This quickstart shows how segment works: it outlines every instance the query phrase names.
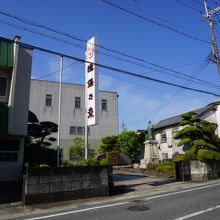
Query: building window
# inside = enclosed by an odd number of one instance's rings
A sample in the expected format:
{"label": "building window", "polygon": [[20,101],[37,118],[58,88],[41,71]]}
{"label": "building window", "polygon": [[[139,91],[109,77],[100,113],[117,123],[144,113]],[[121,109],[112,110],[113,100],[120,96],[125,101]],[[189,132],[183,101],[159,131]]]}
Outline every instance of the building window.
{"label": "building window", "polygon": [[0,161],[17,161],[18,159],[18,154],[17,153],[5,152],[0,152]]}
{"label": "building window", "polygon": [[161,136],[161,142],[166,142],[167,140],[166,133],[162,133]]}
{"label": "building window", "polygon": [[81,98],[79,97],[75,97],[75,108],[81,108]]}
{"label": "building window", "polygon": [[46,94],[46,100],[45,105],[48,106],[52,106],[52,95],[50,94]]}
{"label": "building window", "polygon": [[[69,131],[70,135],[85,135],[85,127],[83,126],[77,126],[79,127],[74,126],[70,126],[70,130]],[[87,131],[89,136],[90,134],[90,127],[89,126]]]}
{"label": "building window", "polygon": [[106,99],[102,99],[102,110],[106,111],[107,109],[107,100]]}
{"label": "building window", "polygon": [[76,133],[76,127],[74,126],[70,126],[70,135],[75,135]]}
{"label": "building window", "polygon": [[7,84],[7,78],[6,77],[2,77],[1,75],[0,80],[0,96],[5,97],[6,96]]}
{"label": "building window", "polygon": [[79,135],[83,135],[85,133],[83,132],[84,130],[82,126],[78,126],[80,127],[77,127],[77,134]]}
{"label": "building window", "polygon": [[19,151],[19,149],[20,141],[18,140],[10,140],[6,139],[4,140],[0,140],[0,151]]}

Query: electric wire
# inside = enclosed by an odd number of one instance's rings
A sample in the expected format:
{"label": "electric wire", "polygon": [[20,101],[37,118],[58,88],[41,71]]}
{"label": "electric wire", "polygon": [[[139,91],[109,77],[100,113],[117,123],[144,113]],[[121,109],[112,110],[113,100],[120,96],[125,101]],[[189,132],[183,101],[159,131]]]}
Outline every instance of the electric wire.
{"label": "electric wire", "polygon": [[192,35],[176,29],[172,27],[160,23],[147,17],[136,13],[115,3],[107,1],[108,0],[100,0],[103,2],[118,9],[131,15],[139,18],[146,21],[156,25],[162,27],[171,31],[179,34],[188,38],[190,38],[204,43],[211,44],[211,42]]}
{"label": "electric wire", "polygon": [[180,28],[188,32],[201,37],[204,37],[200,35],[199,34],[187,29],[186,28],[179,25],[175,24],[172,22],[167,20],[167,19],[160,17],[159,16],[154,14],[150,12],[145,10],[145,9],[138,7],[124,0],[119,0],[122,2],[128,5],[133,8],[145,13],[148,14],[153,17],[161,21],[162,22],[166,23],[173,26],[177,28]]}
{"label": "electric wire", "polygon": [[218,3],[212,0],[209,1],[209,2],[216,5],[216,6],[219,5]]}
{"label": "electric wire", "polygon": [[[204,6],[204,4],[197,0],[191,0],[194,2],[200,5],[200,6]],[[206,8],[211,9],[209,7]]]}
{"label": "electric wire", "polygon": [[[41,76],[40,76],[34,79],[36,79],[37,80],[45,78],[59,72],[61,70],[55,70],[57,71],[53,71],[49,73],[45,74],[41,74]],[[64,67],[63,66],[63,70],[68,68],[78,62],[79,61],[75,61],[73,62],[68,65]],[[35,75],[39,75],[37,74],[32,74]]]}
{"label": "electric wire", "polygon": [[203,12],[187,4],[186,3],[179,0],[176,0],[176,2],[177,2],[182,5],[183,5],[188,8],[189,8],[201,14],[203,14]]}
{"label": "electric wire", "polygon": [[[60,57],[64,57],[70,59],[84,63],[93,64],[97,66],[98,67],[120,73],[134,77],[144,79],[146,80],[155,82],[160,84],[167,85],[175,87],[182,88],[192,91],[196,92],[201,93],[207,94],[219,97],[220,95],[220,94],[219,94],[205,90],[197,89],[177,84],[171,82],[158,79],[142,75],[135,72],[133,72],[122,69],[107,65],[99,63],[96,63],[90,62],[81,58],[73,56],[58,52],[47,49],[40,47],[24,43],[19,43],[20,45],[21,46],[26,48],[33,49],[56,55]],[[17,43],[12,40],[0,37],[0,40],[2,40],[13,43]]]}
{"label": "electric wire", "polygon": [[[161,66],[145,60],[139,58],[135,58],[138,60],[149,64],[158,68],[168,71],[173,73],[168,73],[163,71],[159,69],[159,70],[136,62],[130,61],[129,60],[113,56],[114,55],[104,53],[100,51],[99,53],[103,55],[108,56],[115,59],[119,59],[119,60],[143,67],[155,71],[175,77],[179,78],[186,79],[184,76],[191,78],[191,76],[187,74],[173,70],[169,68]],[[82,49],[86,50],[86,47],[71,42],[63,39],[46,34],[42,32],[41,32],[28,28],[6,21],[0,19],[0,23],[2,23],[13,27],[39,35],[45,37],[71,45],[79,48]],[[219,85],[214,84],[200,79],[193,79],[199,82],[196,83],[203,85],[211,87],[220,88]],[[133,56],[127,55],[130,59],[130,57],[133,58]],[[124,54],[123,54],[124,56],[126,55]]]}
{"label": "electric wire", "polygon": [[[128,124],[131,124],[136,122],[141,121],[147,117],[147,115],[149,115],[153,113],[155,115],[159,113],[160,112],[171,103],[177,100],[178,97],[182,95],[185,90],[181,88],[178,88],[171,96],[171,97],[164,101],[165,102],[161,104],[149,112],[145,115],[138,119],[130,121],[127,121]],[[199,66],[198,70],[196,71],[195,72],[192,76],[195,77],[201,74],[205,69],[208,64],[211,60],[210,54],[205,60],[205,62]],[[188,80],[182,85],[187,85],[189,86],[192,82],[192,80]]]}
{"label": "electric wire", "polygon": [[[41,24],[36,23],[32,21],[28,20],[24,18],[19,17],[15,15],[6,13],[7,12],[0,11],[0,13],[5,15],[11,17],[15,18],[30,25],[40,27],[45,28],[49,30],[60,34],[65,35],[74,39],[80,40],[82,42],[87,42],[84,40],[82,40],[74,36],[68,34],[51,28]],[[104,46],[97,45],[101,48],[112,52],[117,53],[123,56],[125,56],[130,58],[135,59],[139,61],[144,62],[157,67],[164,69],[165,68],[159,65],[155,65],[152,63],[142,59],[122,53],[118,51],[103,47]],[[36,33],[38,32],[32,30],[32,33],[39,34],[42,36],[48,37],[53,39],[56,40],[60,41],[64,43],[70,44],[77,47],[84,49],[86,48],[79,45],[75,44],[74,44],[62,39],[60,39],[56,37],[50,36],[46,36],[46,34],[41,32]],[[150,69],[154,71],[158,71],[164,74],[168,74],[169,73],[163,72],[160,71],[160,70],[149,68],[148,66],[144,66],[137,63],[122,59],[118,57],[117,58],[112,56],[109,53],[108,55],[101,52],[98,52],[104,55],[110,56],[110,57],[114,58],[140,66],[145,68],[145,67]],[[184,78],[181,76],[184,75],[187,77],[189,77],[189,75],[181,73],[175,71],[175,72],[167,68],[165,69],[167,70],[181,75],[180,78]],[[197,79],[198,81],[202,81],[210,85],[210,83],[205,82],[202,80]],[[21,28],[24,30],[28,31],[28,29],[26,28]],[[169,74],[175,77],[177,77],[172,74]],[[215,84],[214,86],[216,86]],[[218,88],[218,85],[217,86]]]}

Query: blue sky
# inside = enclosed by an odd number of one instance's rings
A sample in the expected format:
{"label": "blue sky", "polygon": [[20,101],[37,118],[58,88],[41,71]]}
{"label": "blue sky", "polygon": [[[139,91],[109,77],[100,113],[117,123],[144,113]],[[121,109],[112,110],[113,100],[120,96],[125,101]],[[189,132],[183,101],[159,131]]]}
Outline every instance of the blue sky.
{"label": "blue sky", "polygon": [[[173,72],[163,71],[152,71],[152,69],[161,69],[149,64],[134,60],[100,49],[100,53],[106,53],[112,56],[129,60],[133,62],[125,62],[99,53],[99,63],[112,66],[158,79],[220,94],[220,89],[212,86],[209,87],[187,80],[183,73],[220,86],[220,80],[216,65],[211,62],[205,66],[204,61],[211,51],[211,44],[206,43],[192,39],[124,12],[107,4],[100,0],[70,0],[56,1],[48,0],[44,1],[24,0],[17,1],[9,0],[1,0],[1,10],[19,16],[73,35],[83,40],[87,40],[94,36],[98,39],[98,44],[145,60],[151,63],[172,69],[179,72],[175,74],[185,79],[173,77]],[[116,91],[119,95],[119,127],[125,121],[126,128],[134,130],[146,128],[150,119],[155,125],[159,120],[201,107],[215,101],[218,97],[185,90],[125,75],[99,68],[99,76],[100,90]],[[162,24],[211,42],[211,37],[208,23],[202,20],[202,15],[199,11],[204,13],[203,0],[178,1],[174,0],[107,0]],[[84,49],[70,45],[14,28],[1,23],[5,21],[45,33],[49,35],[67,40],[84,48],[86,44],[48,31],[25,24],[14,19],[0,14],[0,27],[2,37],[13,38],[15,34],[21,36],[22,42],[68,54],[84,59]],[[38,78],[59,69],[59,57],[35,51],[33,63],[32,77]],[[63,66],[70,66],[64,69],[64,82],[70,82],[84,84],[84,65],[65,58]],[[59,81],[59,72],[41,79]],[[219,25],[215,25],[217,39],[219,43],[220,31]],[[212,10],[215,6],[214,2],[220,3],[216,0],[209,0],[209,6]],[[189,7],[185,6],[179,2],[185,2]],[[140,64],[135,66],[134,62]]]}

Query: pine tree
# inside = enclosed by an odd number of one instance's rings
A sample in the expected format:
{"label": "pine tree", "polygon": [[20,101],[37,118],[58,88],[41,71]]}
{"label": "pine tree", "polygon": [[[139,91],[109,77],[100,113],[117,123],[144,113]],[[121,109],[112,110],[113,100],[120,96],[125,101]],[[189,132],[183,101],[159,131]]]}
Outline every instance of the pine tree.
{"label": "pine tree", "polygon": [[205,120],[200,119],[195,112],[189,112],[180,116],[184,119],[180,122],[180,126],[185,126],[178,132],[177,132],[174,138],[177,139],[181,139],[177,146],[182,146],[186,149],[186,153],[185,154],[180,156],[178,159],[183,160],[199,160],[203,162],[205,162],[211,160],[220,160],[220,140],[216,134],[215,133],[215,132],[217,125],[213,123],[211,123]]}

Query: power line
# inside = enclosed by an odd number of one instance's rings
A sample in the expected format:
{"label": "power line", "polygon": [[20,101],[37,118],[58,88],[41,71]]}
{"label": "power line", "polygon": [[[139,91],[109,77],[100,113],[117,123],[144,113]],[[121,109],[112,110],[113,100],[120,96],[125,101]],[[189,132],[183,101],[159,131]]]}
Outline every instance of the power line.
{"label": "power line", "polygon": [[[114,72],[118,72],[123,74],[135,77],[140,78],[151,81],[166,85],[172,86],[175,87],[183,88],[192,91],[207,94],[219,97],[220,95],[209,91],[197,89],[192,88],[184,86],[170,82],[161,80],[154,78],[146,76],[133,72],[121,69],[111,66],[106,65],[99,63],[93,63],[83,59],[73,56],[65,54],[47,49],[32,45],[23,43],[18,43],[22,46],[27,48],[34,49],[48,53],[63,57],[74,60],[80,62],[84,63],[93,64],[99,67],[110,70]],[[0,37],[0,40],[7,41],[13,43],[17,43],[12,40]]]}
{"label": "power line", "polygon": [[211,3],[216,5],[217,7],[218,3],[212,0],[210,0]]}
{"label": "power line", "polygon": [[203,12],[187,4],[186,3],[179,0],[176,0],[176,2],[178,2],[180,4],[184,5],[184,6],[193,10],[201,14],[203,14]]}
{"label": "power line", "polygon": [[[184,76],[190,78],[192,77],[187,74],[185,74],[181,72],[176,71],[171,69],[148,61],[140,58],[134,57],[130,55],[119,52],[116,53],[118,53],[129,58],[132,58],[142,62],[144,62],[151,65],[156,67],[167,71],[171,72],[173,73],[168,73],[161,70],[155,69],[151,67],[141,64],[122,58],[116,57],[110,54],[107,54],[100,51],[99,53],[106,56],[126,62],[139,66],[153,70],[164,74],[171,75],[174,77],[185,79],[187,78],[183,77]],[[46,34],[42,32],[41,32],[15,24],[0,19],[0,23],[1,23],[20,29],[26,31],[42,36],[58,41],[80,48],[85,50],[86,48],[82,46],[63,39]],[[200,79],[192,79],[198,81],[197,83],[203,85],[211,87],[219,88],[219,85],[214,84]],[[176,74],[178,75],[173,75]]]}
{"label": "power line", "polygon": [[[47,74],[43,74],[37,78],[36,79],[38,80],[44,78],[45,78],[59,72],[61,70],[57,70],[52,72],[51,72]],[[76,62],[73,62],[70,64],[64,67],[63,66],[63,70],[68,68],[78,62],[79,61],[74,61]],[[38,74],[33,74],[36,75]]]}
{"label": "power line", "polygon": [[174,26],[178,28],[180,28],[188,32],[189,33],[202,37],[200,34],[199,36],[199,34],[187,29],[186,28],[179,25],[172,23],[174,22],[168,21],[168,20],[158,16],[159,15],[156,15],[150,12],[145,10],[145,9],[138,7],[124,0],[119,0],[122,2],[123,2],[131,7],[140,11],[146,13],[159,20],[162,22],[166,23],[170,25]]}
{"label": "power line", "polygon": [[[152,113],[157,114],[165,107],[169,104],[175,101],[184,91],[184,89],[180,88],[178,88],[171,96],[169,99],[165,100],[165,103],[160,104],[160,105],[149,112],[148,113],[147,115]],[[197,76],[203,72],[205,68],[208,64],[206,61],[204,64],[201,64],[197,71],[192,75],[193,77]],[[136,120],[129,121],[128,124],[129,124],[139,121],[143,120],[146,116],[146,115]],[[192,83],[192,80],[187,80],[183,85],[189,84],[188,85]],[[210,58],[209,56],[204,60],[210,62]]]}
{"label": "power line", "polygon": [[171,31],[179,34],[192,39],[199,41],[204,43],[211,44],[211,42],[200,38],[187,33],[181,31],[173,28],[171,27],[160,23],[145,16],[138,14],[137,13],[123,7],[115,3],[104,0],[100,0],[105,3],[129,14],[139,18],[143,20],[147,21],[156,25],[167,29]]}
{"label": "power line", "polygon": [[[71,35],[67,33],[61,32],[57,30],[38,23],[32,21],[6,12],[0,11],[0,14],[2,14],[16,19],[30,25],[40,27],[62,35],[64,35],[73,39],[86,43],[88,41],[84,40],[83,40],[78,37]],[[103,49],[111,52],[116,53],[125,57],[137,60],[137,61],[144,62],[151,65],[155,66],[159,68],[164,69],[170,72],[181,75],[179,78],[183,78],[182,75],[189,77],[189,76],[190,75],[171,70],[170,68],[166,68],[143,59],[132,56],[113,49],[107,48],[101,45],[95,45]],[[66,44],[69,44],[78,47],[82,49],[86,49],[83,47],[77,44],[58,38],[53,36],[48,36],[50,35],[41,32],[25,28],[20,26],[20,27],[5,21],[1,22],[4,23],[26,31],[29,31],[35,34],[38,34],[42,36],[50,38],[54,40],[60,41]],[[146,68],[156,71],[166,74],[169,74],[167,73],[157,69],[153,69],[147,66],[139,64],[138,63],[127,60],[117,57],[101,52],[98,53],[123,61]],[[202,80],[196,79],[198,81],[206,83],[210,85],[212,84]],[[177,77],[172,74],[171,73],[172,76]],[[217,85],[212,85],[215,86],[220,87]]]}
{"label": "power line", "polygon": [[122,78],[119,77],[114,75],[115,76],[111,75],[110,75],[106,72],[102,72],[104,71],[100,72],[111,77],[112,78],[118,79],[118,80],[129,83],[130,84],[145,88],[151,90],[156,91],[160,91],[160,90],[146,86],[139,83],[137,83],[133,81],[132,82],[126,79]]}
{"label": "power line", "polygon": [[[204,6],[203,3],[199,2],[201,1],[195,0],[191,0],[194,2],[200,5],[200,6]],[[209,9],[209,8],[208,7],[208,9]]]}

